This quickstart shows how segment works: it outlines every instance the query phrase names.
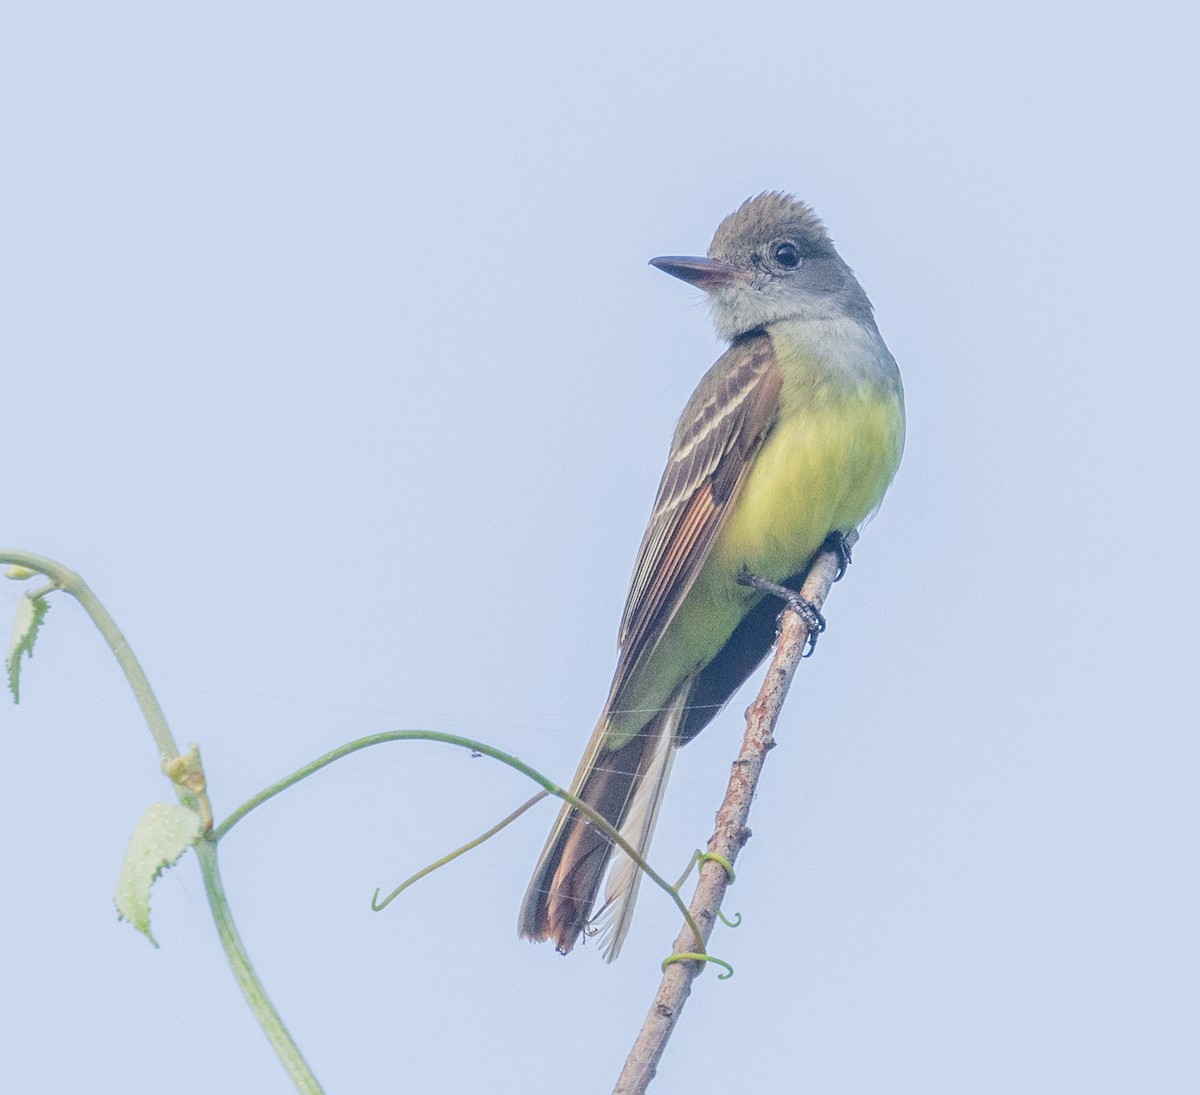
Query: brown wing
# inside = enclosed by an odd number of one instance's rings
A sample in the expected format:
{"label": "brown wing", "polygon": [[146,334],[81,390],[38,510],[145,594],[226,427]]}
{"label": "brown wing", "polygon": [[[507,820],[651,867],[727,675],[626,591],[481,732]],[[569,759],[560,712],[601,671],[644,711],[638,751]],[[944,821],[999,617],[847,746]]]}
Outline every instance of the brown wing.
{"label": "brown wing", "polygon": [[754,334],[737,340],[704,377],[681,417],[636,564],[620,632],[621,652],[612,691],[614,698],[642,656],[653,648],[693,583],[752,460],[775,419],[781,380],[768,335]]}

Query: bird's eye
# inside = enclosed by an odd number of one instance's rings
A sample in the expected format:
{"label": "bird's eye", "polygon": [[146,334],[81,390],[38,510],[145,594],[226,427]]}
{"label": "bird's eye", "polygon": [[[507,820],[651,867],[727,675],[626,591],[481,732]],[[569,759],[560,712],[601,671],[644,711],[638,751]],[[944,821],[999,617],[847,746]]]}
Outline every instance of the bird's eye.
{"label": "bird's eye", "polygon": [[774,247],[773,256],[776,263],[784,269],[791,270],[801,265],[801,257],[797,248],[792,242],[781,242]]}

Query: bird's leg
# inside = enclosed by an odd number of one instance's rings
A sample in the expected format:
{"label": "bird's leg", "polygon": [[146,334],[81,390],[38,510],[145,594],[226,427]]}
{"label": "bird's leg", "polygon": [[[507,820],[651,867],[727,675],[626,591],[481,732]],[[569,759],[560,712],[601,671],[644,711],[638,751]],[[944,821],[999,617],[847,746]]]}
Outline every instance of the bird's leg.
{"label": "bird's leg", "polygon": [[830,533],[824,542],[821,550],[831,552],[837,555],[839,562],[839,568],[834,580],[836,582],[841,580],[846,573],[852,561],[851,548],[845,535],[837,530]]}
{"label": "bird's leg", "polygon": [[826,622],[823,616],[814,605],[802,597],[798,591],[763,578],[753,573],[744,564],[737,576],[737,583],[783,599],[789,609],[797,613],[805,624],[807,631],[807,648],[803,656],[810,657],[815,650],[818,636],[826,629]]}

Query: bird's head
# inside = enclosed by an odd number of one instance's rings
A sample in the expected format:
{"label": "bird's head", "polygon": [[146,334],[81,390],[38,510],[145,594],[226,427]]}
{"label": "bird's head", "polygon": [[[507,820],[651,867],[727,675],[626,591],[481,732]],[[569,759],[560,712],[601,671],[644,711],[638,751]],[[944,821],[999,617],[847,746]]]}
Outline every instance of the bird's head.
{"label": "bird's head", "polygon": [[706,258],[674,256],[651,259],[651,265],[706,291],[718,334],[728,340],[786,319],[852,318],[871,323],[871,304],[849,268],[839,256],[825,228],[807,204],[781,192],[768,192],[748,200],[718,226]]}

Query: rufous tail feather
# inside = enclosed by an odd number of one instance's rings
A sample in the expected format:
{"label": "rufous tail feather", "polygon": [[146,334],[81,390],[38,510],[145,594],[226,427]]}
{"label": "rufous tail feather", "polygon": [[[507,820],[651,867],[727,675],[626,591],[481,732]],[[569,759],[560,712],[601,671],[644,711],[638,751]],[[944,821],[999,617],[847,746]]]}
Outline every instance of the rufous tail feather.
{"label": "rufous tail feather", "polygon": [[[675,738],[687,690],[686,684],[664,710],[655,715],[635,737],[617,750],[603,750],[608,717],[603,718],[572,785],[572,792],[609,822],[644,857],[650,843],[672,757],[676,749]],[[602,879],[615,848],[610,839],[575,809],[565,804],[550,835],[523,901],[518,925],[520,936],[537,941],[552,938],[559,953],[568,954],[589,924]],[[621,853],[607,892],[603,915],[603,952],[608,960],[615,958],[627,931],[641,873],[627,856]]]}

